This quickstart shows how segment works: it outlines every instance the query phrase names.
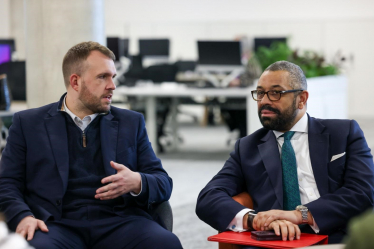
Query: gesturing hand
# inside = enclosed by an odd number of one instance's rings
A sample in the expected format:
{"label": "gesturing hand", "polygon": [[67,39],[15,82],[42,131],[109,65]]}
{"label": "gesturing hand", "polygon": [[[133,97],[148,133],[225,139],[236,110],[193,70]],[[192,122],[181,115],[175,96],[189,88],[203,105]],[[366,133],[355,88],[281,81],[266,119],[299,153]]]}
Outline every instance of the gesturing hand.
{"label": "gesturing hand", "polygon": [[25,238],[29,241],[33,239],[35,231],[39,229],[44,232],[48,232],[49,231],[45,223],[41,220],[35,218],[31,216],[27,216],[21,220],[16,229],[16,233],[20,234],[21,236]]}
{"label": "gesturing hand", "polygon": [[102,184],[110,183],[98,189],[97,189],[95,197],[96,199],[105,200],[113,199],[129,192],[139,193],[141,189],[141,177],[139,173],[132,171],[125,166],[111,161],[110,163],[111,167],[117,170],[117,174],[106,177],[101,180]]}

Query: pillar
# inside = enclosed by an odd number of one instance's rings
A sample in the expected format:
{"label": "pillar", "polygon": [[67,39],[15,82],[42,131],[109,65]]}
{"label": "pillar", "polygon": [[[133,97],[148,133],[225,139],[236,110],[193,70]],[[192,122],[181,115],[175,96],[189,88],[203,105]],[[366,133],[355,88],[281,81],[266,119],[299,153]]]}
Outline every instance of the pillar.
{"label": "pillar", "polygon": [[60,97],[66,90],[63,79],[62,70],[62,60],[68,49],[78,43],[85,41],[95,41],[105,45],[104,18],[104,5],[103,0],[24,0],[25,6],[26,50],[27,76],[27,99],[28,107],[32,108],[58,101]]}

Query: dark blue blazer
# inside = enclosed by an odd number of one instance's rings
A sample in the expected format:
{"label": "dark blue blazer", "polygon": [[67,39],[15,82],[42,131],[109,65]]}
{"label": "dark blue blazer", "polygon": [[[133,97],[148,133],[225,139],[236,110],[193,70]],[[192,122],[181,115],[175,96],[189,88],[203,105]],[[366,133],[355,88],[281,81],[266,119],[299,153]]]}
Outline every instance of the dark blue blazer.
{"label": "dark blue blazer", "polygon": [[[373,159],[361,129],[355,120],[325,120],[308,117],[308,135],[310,156],[314,175],[321,198],[307,204],[322,234],[331,234],[339,230],[344,230],[350,218],[361,213],[366,210],[373,207],[374,173]],[[237,141],[235,149],[230,155],[224,166],[199,194],[196,210],[197,215],[204,221],[216,229],[221,231],[225,230],[238,212],[244,207],[230,198],[246,190],[252,196],[255,210],[257,212],[283,208],[282,170],[278,145],[273,131],[262,128],[252,134]],[[344,156],[331,162],[331,156],[346,152]]]}
{"label": "dark blue blazer", "polygon": [[[29,215],[33,215],[37,218],[42,220],[53,219],[57,220],[61,218],[62,206],[62,200],[67,188],[69,171],[68,137],[64,114],[60,110],[62,101],[48,105],[16,113],[13,118],[13,123],[9,130],[9,135],[6,146],[2,155],[0,167],[0,211],[5,214],[10,228],[14,230],[22,218]],[[172,180],[162,167],[160,160],[156,157],[147,136],[143,115],[132,111],[111,107],[111,112],[100,119],[100,134],[104,168],[107,176],[117,173],[110,165],[110,160],[127,166],[130,170],[140,172],[142,179],[142,193],[135,198],[130,194],[123,194],[124,205],[115,208],[119,210],[139,208],[135,212],[149,211],[153,205],[169,199],[172,188]]]}

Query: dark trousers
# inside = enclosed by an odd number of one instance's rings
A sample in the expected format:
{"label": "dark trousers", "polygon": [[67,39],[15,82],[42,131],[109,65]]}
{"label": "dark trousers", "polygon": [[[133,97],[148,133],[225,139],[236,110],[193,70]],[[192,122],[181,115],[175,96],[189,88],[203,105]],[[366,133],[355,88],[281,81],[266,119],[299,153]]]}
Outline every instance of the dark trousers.
{"label": "dark trousers", "polygon": [[50,232],[45,233],[38,230],[35,233],[33,240],[29,244],[37,249],[49,248],[48,249],[60,248],[79,249],[103,249],[108,248],[112,249],[121,248],[171,248],[182,248],[180,241],[175,235],[161,226],[149,217],[137,214],[129,215],[129,212],[113,212],[112,208],[97,206],[86,206],[72,212],[66,212],[61,220],[57,221],[49,221],[45,222]]}

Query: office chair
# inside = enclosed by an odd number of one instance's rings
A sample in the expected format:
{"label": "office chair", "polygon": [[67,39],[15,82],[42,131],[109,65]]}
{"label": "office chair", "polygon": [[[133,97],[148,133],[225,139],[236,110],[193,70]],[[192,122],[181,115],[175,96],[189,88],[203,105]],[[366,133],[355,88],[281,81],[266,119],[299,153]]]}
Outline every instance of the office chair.
{"label": "office chair", "polygon": [[155,218],[156,222],[158,220],[160,220],[168,231],[172,232],[173,226],[173,215],[171,207],[169,201],[164,201],[166,202],[163,202],[154,207],[150,212],[151,216]]}

